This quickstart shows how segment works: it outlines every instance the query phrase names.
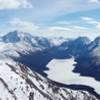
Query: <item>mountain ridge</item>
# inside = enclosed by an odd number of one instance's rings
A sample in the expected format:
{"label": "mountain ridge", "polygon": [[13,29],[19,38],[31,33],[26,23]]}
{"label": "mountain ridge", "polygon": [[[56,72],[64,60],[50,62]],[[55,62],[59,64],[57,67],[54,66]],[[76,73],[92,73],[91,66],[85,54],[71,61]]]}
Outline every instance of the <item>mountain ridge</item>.
{"label": "mountain ridge", "polygon": [[[30,70],[28,67],[22,64],[14,62],[14,61],[6,59],[7,60],[0,61],[0,66],[1,64],[2,68],[0,71],[0,89],[1,87],[0,95],[0,99],[4,100],[8,99],[9,100],[21,100],[23,98],[25,100],[60,100],[77,100],[81,99],[82,100],[99,100],[94,96],[92,95],[87,92],[83,91],[74,91],[70,89],[67,89],[63,87],[59,87],[54,84],[53,84],[48,80],[44,78],[35,72]],[[2,93],[3,90],[3,95]]]}

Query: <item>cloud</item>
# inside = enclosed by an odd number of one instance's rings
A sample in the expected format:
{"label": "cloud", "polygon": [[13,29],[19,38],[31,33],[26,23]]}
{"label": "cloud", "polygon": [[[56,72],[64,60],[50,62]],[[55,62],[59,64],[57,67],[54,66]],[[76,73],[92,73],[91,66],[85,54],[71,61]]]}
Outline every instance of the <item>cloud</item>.
{"label": "cloud", "polygon": [[[37,12],[36,13],[38,16],[39,17],[41,18],[42,16],[45,20],[47,18],[59,16],[71,13],[82,11],[86,11],[98,8],[100,8],[100,4],[92,3],[91,4],[92,0],[90,3],[90,0],[49,0],[51,1],[47,0],[45,3],[41,3],[41,5],[42,6],[35,7],[37,8],[33,7],[35,8]],[[40,1],[41,2],[41,0],[37,1],[39,2]]]}
{"label": "cloud", "polygon": [[32,8],[31,2],[30,4],[28,1],[29,0],[0,0],[0,10],[8,10],[12,9],[25,8]]}
{"label": "cloud", "polygon": [[[67,26],[60,25],[56,26],[58,25],[53,26],[55,25],[51,26],[52,25],[48,26],[46,26],[42,27],[44,26],[39,26],[31,22],[24,20],[23,20],[19,18],[14,18],[7,23],[9,24],[6,24],[5,29],[5,30],[7,30],[2,33],[6,33],[10,31],[17,30],[25,32],[31,33],[35,35],[46,36],[53,36],[53,37],[55,36],[60,37],[58,36],[63,36],[67,38],[75,38],[79,36],[87,36],[91,38],[92,39],[98,35],[99,35],[99,33],[100,31],[92,29],[88,29],[88,28],[81,25],[72,24]],[[94,19],[87,17],[89,18],[84,17],[83,19],[90,21]]]}
{"label": "cloud", "polygon": [[14,29],[12,30],[19,30],[27,32],[32,32],[40,27],[38,26],[33,23],[26,21],[22,20],[19,18],[15,18],[13,19],[9,22],[10,27]]}
{"label": "cloud", "polygon": [[64,23],[64,24],[59,25],[61,26],[55,26],[49,27],[50,30],[54,30],[63,31],[67,31],[78,30],[76,31],[81,30],[87,30],[89,28],[85,27],[76,25],[68,25]]}
{"label": "cloud", "polygon": [[75,26],[72,26],[73,29],[82,30],[87,30],[89,28],[86,27],[74,25]]}
{"label": "cloud", "polygon": [[94,28],[98,29],[99,31],[100,29],[100,21],[95,20],[94,18],[88,17],[82,17],[81,19],[87,23],[94,26]]}
{"label": "cloud", "polygon": [[81,19],[86,21],[90,21],[94,19],[90,17],[82,17]]}
{"label": "cloud", "polygon": [[[100,25],[98,20],[97,22],[94,18],[88,17],[82,17],[81,19],[83,20],[79,20],[78,24],[77,22],[73,23],[75,22],[71,22],[71,25],[70,22],[63,21],[59,21],[55,23],[52,25],[45,27],[45,29],[41,29],[36,32],[42,35],[49,36],[63,36],[67,38],[75,38],[81,36],[86,36],[90,38],[92,41],[95,37],[99,36],[100,30]],[[90,26],[87,25],[89,24]],[[94,29],[93,27],[94,25]],[[98,26],[98,30],[97,28]]]}
{"label": "cloud", "polygon": [[100,3],[100,1],[98,0],[89,0],[90,3]]}
{"label": "cloud", "polygon": [[70,28],[59,26],[53,26],[48,28],[50,29],[48,30],[52,30],[57,31],[55,30],[60,31],[67,31],[72,30]]}

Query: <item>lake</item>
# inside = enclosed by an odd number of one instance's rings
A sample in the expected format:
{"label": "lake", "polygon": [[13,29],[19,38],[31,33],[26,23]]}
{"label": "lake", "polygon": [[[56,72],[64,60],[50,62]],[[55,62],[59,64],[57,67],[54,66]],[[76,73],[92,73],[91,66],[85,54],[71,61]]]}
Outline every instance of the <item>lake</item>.
{"label": "lake", "polygon": [[84,76],[80,76],[80,74],[76,73],[73,72],[73,71],[75,67],[75,64],[78,62],[75,62],[75,59],[73,57],[69,59],[54,59],[49,62],[46,67],[50,69],[46,71],[44,71],[47,75],[48,78],[54,81],[65,84],[69,85],[73,84],[78,85],[83,85],[88,86],[94,88],[95,92],[99,94],[100,96],[100,87],[99,89],[100,85],[100,81],[98,81],[91,77]]}

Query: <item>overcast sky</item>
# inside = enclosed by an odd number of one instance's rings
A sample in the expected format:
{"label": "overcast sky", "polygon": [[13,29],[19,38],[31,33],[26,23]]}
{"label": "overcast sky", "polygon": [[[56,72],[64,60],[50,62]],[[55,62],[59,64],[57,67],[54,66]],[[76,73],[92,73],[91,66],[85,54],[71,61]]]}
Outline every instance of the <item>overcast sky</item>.
{"label": "overcast sky", "polygon": [[17,30],[28,32],[34,35],[55,36],[59,36],[70,37],[87,36],[91,38],[92,38],[96,37],[100,35],[100,1],[98,0],[0,0],[0,33],[6,33],[10,31]]}

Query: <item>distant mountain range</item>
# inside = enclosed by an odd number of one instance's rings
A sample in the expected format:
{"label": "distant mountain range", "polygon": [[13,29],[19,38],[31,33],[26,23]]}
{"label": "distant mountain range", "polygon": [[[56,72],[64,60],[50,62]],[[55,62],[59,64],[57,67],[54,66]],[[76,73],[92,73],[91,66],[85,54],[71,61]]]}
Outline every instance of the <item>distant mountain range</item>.
{"label": "distant mountain range", "polygon": [[[51,38],[41,37],[32,36],[32,35],[28,33],[18,32],[20,31],[15,31],[9,33],[4,36],[0,37],[0,44],[1,46],[0,51],[1,55],[3,54],[8,57],[12,57],[17,60],[18,60],[23,63],[30,67],[31,69],[35,70],[41,74],[43,75],[43,70],[46,70],[45,66],[50,60],[54,58],[61,59],[69,58],[72,56],[74,56],[77,63],[76,67],[74,70],[74,72],[79,73],[82,75],[90,76],[96,78],[94,79],[100,80],[100,73],[98,70],[98,69],[100,66],[100,37],[97,37],[94,41],[90,41],[89,38],[85,37],[79,37],[76,39],[55,38]],[[30,61],[27,61],[27,59],[30,59]],[[37,63],[40,62],[40,65]],[[32,67],[35,66],[34,68]],[[34,59],[34,63],[33,61]],[[81,69],[80,67],[81,65]]]}
{"label": "distant mountain range", "polygon": [[[14,65],[13,63],[9,64],[4,60],[4,62],[1,62],[0,66],[5,68],[4,71],[7,68],[13,72],[9,71],[9,75],[13,73],[15,77],[11,76],[6,76],[12,79],[7,81],[10,81],[13,85],[17,84],[13,89],[9,86],[10,84],[6,84],[9,82],[5,82],[5,78],[0,76],[1,77],[0,81],[2,84],[2,89],[6,86],[5,94],[9,95],[8,98],[12,98],[9,100],[20,100],[21,96],[21,95],[18,94],[19,89],[21,91],[20,94],[21,94],[26,98],[23,100],[74,100],[97,100],[95,97],[85,92],[79,91],[68,90],[64,88],[61,88],[55,85],[53,88],[52,82],[47,79],[45,79],[48,74],[44,73],[44,71],[49,69],[45,66],[49,63],[48,62],[55,58],[58,59],[65,59],[69,58],[74,57],[76,62],[78,63],[74,66],[76,66],[73,72],[78,73],[80,73],[80,75],[93,77],[94,78],[99,81],[100,81],[100,37],[98,37],[93,41],[89,40],[89,38],[85,37],[79,37],[76,39],[56,38],[50,38],[34,36],[28,33],[27,33],[16,31],[7,34],[1,37],[0,38],[0,59],[9,59],[13,59]],[[3,70],[0,75],[4,75],[5,73]],[[2,100],[6,100],[7,99],[2,99],[4,97],[0,97]],[[25,68],[27,65],[30,69]],[[44,79],[40,76],[41,75],[45,77]],[[29,89],[29,91],[28,92],[24,89]],[[14,64],[18,61],[18,65]],[[17,80],[16,81],[16,83],[12,81],[13,80]],[[22,81],[17,81],[18,80],[19,80],[22,79]],[[34,95],[34,99],[32,99],[33,97]],[[41,74],[39,75],[37,73]],[[23,83],[26,82],[26,84]],[[40,97],[41,99],[38,98]]]}

